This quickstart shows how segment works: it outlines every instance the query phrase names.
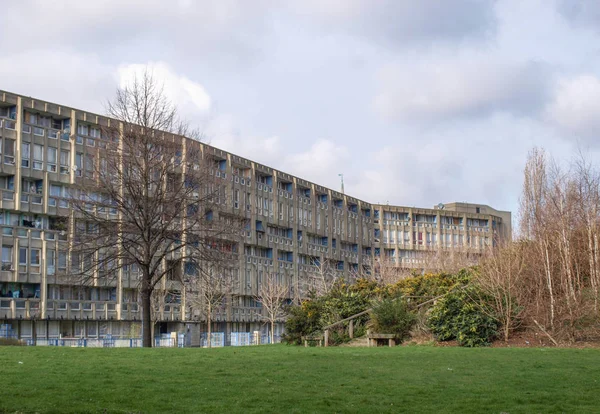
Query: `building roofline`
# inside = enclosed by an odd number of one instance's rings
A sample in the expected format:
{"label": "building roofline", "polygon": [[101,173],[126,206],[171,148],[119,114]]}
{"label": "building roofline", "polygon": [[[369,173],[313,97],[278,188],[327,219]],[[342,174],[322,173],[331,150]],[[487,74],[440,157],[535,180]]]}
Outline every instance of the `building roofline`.
{"label": "building roofline", "polygon": [[[260,166],[266,167],[279,173],[288,175],[294,178],[302,180],[312,185],[324,188],[338,195],[345,196],[355,200],[361,203],[367,204],[373,207],[377,206],[381,207],[408,208],[416,209],[435,210],[435,208],[417,207],[394,205],[389,205],[377,203],[373,203],[359,198],[311,181],[293,174],[278,169],[229,151],[221,149],[206,142],[198,140],[199,143],[211,149],[221,151],[234,157],[242,158]],[[81,112],[96,117],[122,122],[108,116],[61,104],[53,102],[0,89],[0,95],[8,95],[16,98],[27,99],[62,108],[66,110]],[[466,202],[452,202],[445,205],[455,205],[476,206],[486,207],[499,213],[513,214],[510,211],[498,210],[486,204],[481,204]],[[181,136],[181,138],[185,139],[194,140],[192,138]]]}

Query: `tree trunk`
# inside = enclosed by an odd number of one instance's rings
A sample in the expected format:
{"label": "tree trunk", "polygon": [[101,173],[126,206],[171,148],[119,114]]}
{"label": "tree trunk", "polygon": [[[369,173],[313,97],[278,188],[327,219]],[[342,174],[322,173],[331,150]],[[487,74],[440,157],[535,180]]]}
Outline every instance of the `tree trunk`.
{"label": "tree trunk", "polygon": [[544,241],[545,265],[545,269],[547,280],[547,286],[549,291],[550,299],[550,320],[551,328],[553,331],[554,327],[555,303],[553,289],[549,255],[547,243],[548,242]]}
{"label": "tree trunk", "polygon": [[211,328],[212,322],[212,307],[209,303],[208,307],[207,316],[207,347],[210,348],[212,347],[211,340],[211,334],[212,326]]}
{"label": "tree trunk", "polygon": [[271,321],[270,344],[274,344],[274,328],[275,322],[273,318]]}
{"label": "tree trunk", "polygon": [[147,281],[142,281],[142,290],[141,294],[142,298],[142,328],[143,334],[142,343],[143,347],[152,347],[152,331],[151,308],[151,291],[148,285]]}

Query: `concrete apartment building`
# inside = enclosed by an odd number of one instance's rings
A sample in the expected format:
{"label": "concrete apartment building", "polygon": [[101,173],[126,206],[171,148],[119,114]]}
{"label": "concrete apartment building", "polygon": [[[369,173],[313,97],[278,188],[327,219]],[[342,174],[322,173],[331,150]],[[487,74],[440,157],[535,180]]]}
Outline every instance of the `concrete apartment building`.
{"label": "concrete apartment building", "polygon": [[374,239],[375,255],[400,267],[413,268],[420,268],[437,253],[451,252],[456,254],[469,255],[475,260],[486,249],[502,240],[510,240],[512,236],[511,229],[511,213],[494,209],[486,205],[463,203],[450,203],[445,205],[440,203],[432,209],[403,207],[399,206],[379,205],[374,206]]}
{"label": "concrete apartment building", "polygon": [[[203,156],[215,161],[214,176],[222,181],[225,192],[221,206],[223,212],[245,216],[250,224],[245,230],[243,241],[230,252],[239,281],[233,298],[215,312],[213,332],[249,332],[266,329],[260,317],[261,309],[255,298],[262,279],[268,272],[290,282],[290,299],[304,296],[317,269],[315,263],[329,263],[333,272],[349,278],[372,265],[374,261],[384,257],[399,267],[420,268],[426,254],[438,251],[468,249],[476,254],[500,239],[511,237],[511,214],[484,205],[453,203],[431,209],[375,205],[200,142]],[[104,117],[79,110],[0,90],[0,221],[2,244],[2,266],[0,272],[0,323],[10,328],[19,338],[100,337],[108,335],[119,337],[135,336],[139,330],[141,314],[137,300],[135,269],[120,269],[114,282],[83,287],[70,285],[60,275],[69,272],[69,247],[75,238],[67,189],[90,171],[94,154],[107,145],[100,128],[108,122]],[[186,305],[184,294],[158,308],[155,332],[189,332],[195,339],[205,328],[200,316]],[[163,289],[179,288],[165,281]]]}

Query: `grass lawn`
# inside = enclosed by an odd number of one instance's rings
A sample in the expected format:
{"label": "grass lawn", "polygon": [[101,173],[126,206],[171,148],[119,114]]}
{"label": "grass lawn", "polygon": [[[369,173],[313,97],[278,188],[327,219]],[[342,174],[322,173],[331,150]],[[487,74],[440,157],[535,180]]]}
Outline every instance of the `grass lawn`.
{"label": "grass lawn", "polygon": [[545,413],[600,412],[600,350],[590,349],[443,348],[423,346],[387,348],[311,348],[278,345],[253,347],[232,347],[216,349],[104,349],[37,347],[0,347],[0,412],[216,412],[223,413],[286,412],[299,413],[322,412],[372,412]]}

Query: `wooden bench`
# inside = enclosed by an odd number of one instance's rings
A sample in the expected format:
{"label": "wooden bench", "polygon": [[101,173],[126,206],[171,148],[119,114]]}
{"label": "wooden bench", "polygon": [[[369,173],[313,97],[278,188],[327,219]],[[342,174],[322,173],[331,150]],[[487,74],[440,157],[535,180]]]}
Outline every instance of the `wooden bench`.
{"label": "wooden bench", "polygon": [[309,342],[317,342],[319,347],[321,347],[323,343],[323,336],[321,335],[311,335],[309,336],[302,336],[302,340],[304,343],[304,347],[308,347]]}
{"label": "wooden bench", "polygon": [[373,333],[369,332],[367,335],[368,341],[368,346],[371,347],[377,347],[379,342],[380,341],[387,340],[389,345],[387,346],[392,347],[396,345],[395,336],[394,334],[385,334]]}

